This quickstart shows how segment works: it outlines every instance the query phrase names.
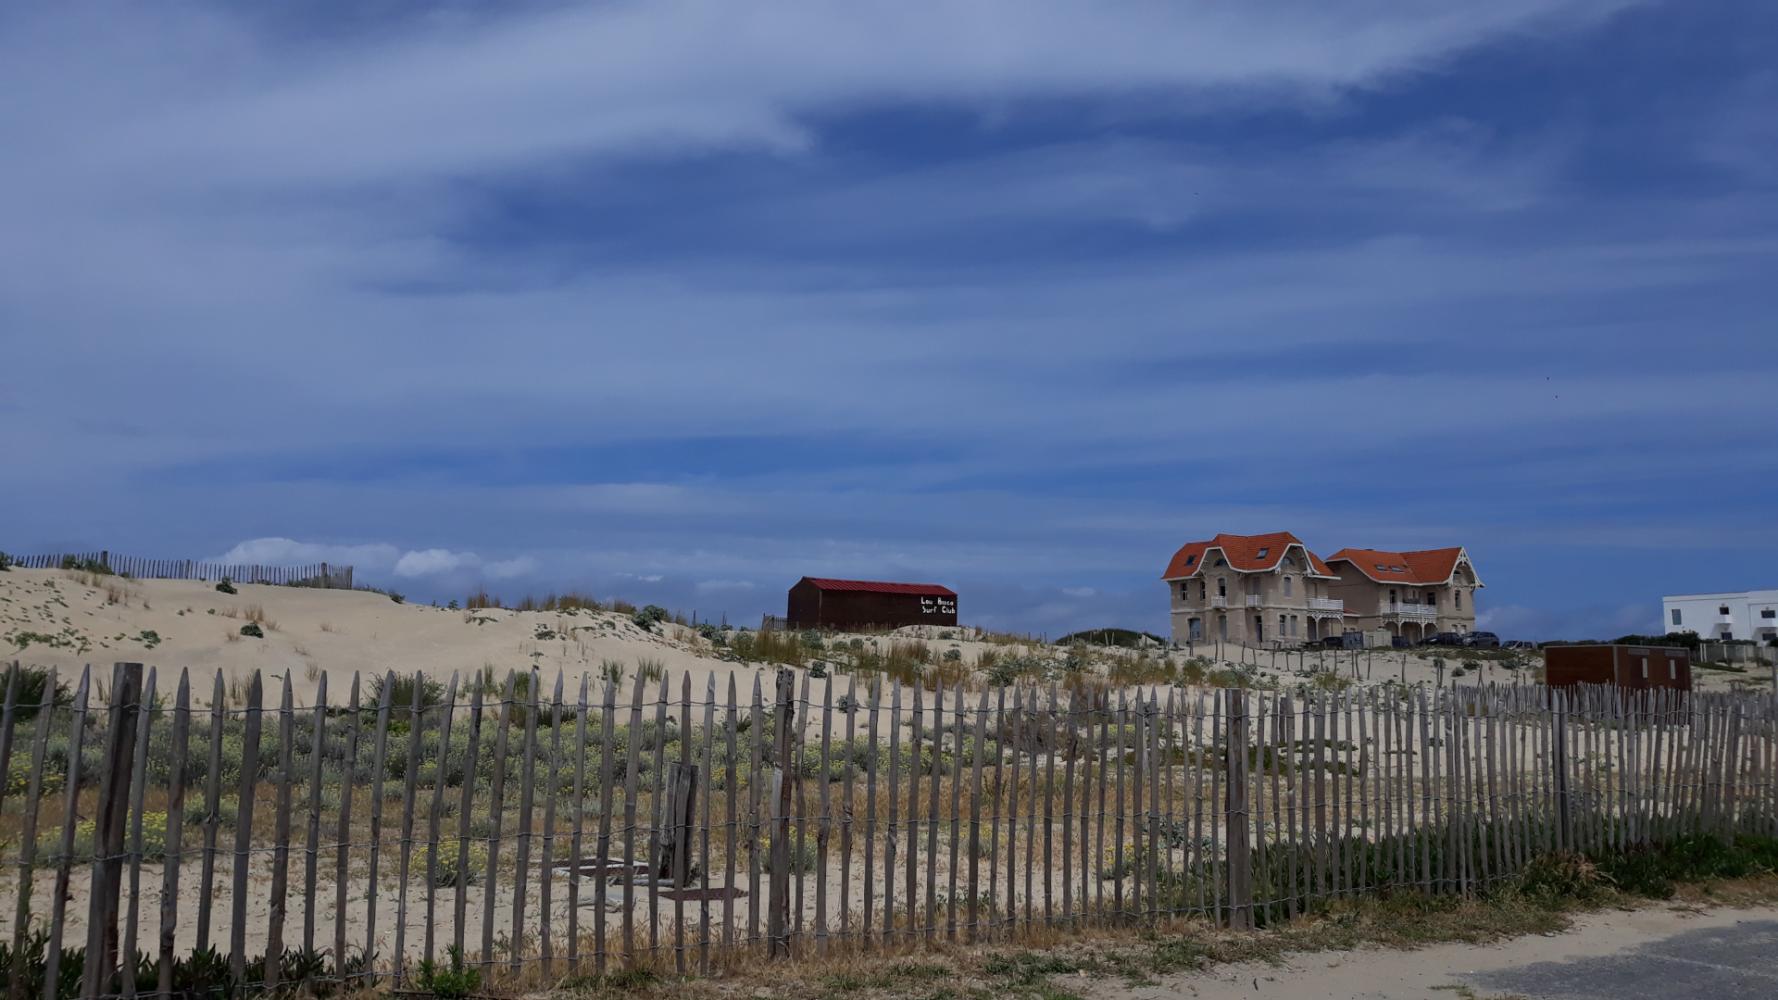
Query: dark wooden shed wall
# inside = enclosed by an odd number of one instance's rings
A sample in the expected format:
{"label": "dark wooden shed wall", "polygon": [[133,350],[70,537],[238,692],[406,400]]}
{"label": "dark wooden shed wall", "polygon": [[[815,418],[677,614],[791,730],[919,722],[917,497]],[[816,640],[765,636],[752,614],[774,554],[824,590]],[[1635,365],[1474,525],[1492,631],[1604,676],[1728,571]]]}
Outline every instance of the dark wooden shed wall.
{"label": "dark wooden shed wall", "polygon": [[[1688,652],[1681,648],[1616,645],[1547,646],[1544,651],[1547,685],[1558,687],[1585,684],[1612,684],[1631,689],[1668,688],[1688,691],[1692,689],[1691,666]],[[1648,676],[1644,679],[1642,667],[1645,658],[1648,665]]]}
{"label": "dark wooden shed wall", "polygon": [[[913,624],[952,626],[957,624],[956,597],[939,598],[929,595],[887,593],[853,590],[824,590],[809,580],[803,580],[789,589],[786,617],[793,628],[826,628],[896,627]],[[925,610],[941,601],[949,605],[949,611],[931,611]]]}

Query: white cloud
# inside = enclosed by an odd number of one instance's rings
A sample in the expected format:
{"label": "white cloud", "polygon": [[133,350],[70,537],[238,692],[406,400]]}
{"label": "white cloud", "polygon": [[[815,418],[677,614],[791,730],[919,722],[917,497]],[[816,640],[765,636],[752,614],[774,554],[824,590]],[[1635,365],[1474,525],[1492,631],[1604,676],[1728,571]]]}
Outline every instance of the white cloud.
{"label": "white cloud", "polygon": [[532,575],[540,570],[540,562],[532,556],[524,556],[488,561],[473,552],[436,547],[407,551],[388,543],[345,545],[308,542],[282,537],[267,537],[243,541],[215,560],[233,564],[302,565],[323,562],[353,566],[359,573],[389,573],[402,578],[433,577],[456,573],[477,573],[491,579],[506,580]]}
{"label": "white cloud", "polygon": [[540,563],[534,558],[525,556],[504,560],[499,560],[487,563],[483,568],[486,575],[494,579],[510,579],[535,574],[540,568]]}
{"label": "white cloud", "polygon": [[480,567],[481,559],[473,553],[461,553],[439,548],[406,552],[396,563],[392,570],[397,576],[414,577],[435,575]]}
{"label": "white cloud", "polygon": [[[211,9],[137,15],[126,5],[106,19],[39,20],[15,26],[8,79],[70,73],[62,99],[84,112],[32,122],[53,139],[50,157],[76,173],[105,167],[121,150],[129,171],[226,176],[229,183],[356,183],[415,174],[449,177],[583,154],[724,148],[798,150],[813,144],[806,116],[885,101],[952,102],[1005,114],[1008,103],[1030,98],[1146,94],[1173,113],[1232,104],[1324,103],[1344,90],[1423,70],[1458,51],[1515,32],[1593,22],[1631,4],[1623,0],[1445,0],[1412,4],[1292,2],[1233,6],[1204,0],[1136,0],[1109,11],[1061,0],[953,0],[943,4],[861,0],[841,5],[793,0],[736,7],[713,0],[654,1],[520,7],[501,17],[416,19],[395,31],[336,36],[324,59]],[[62,67],[41,52],[81,42],[87,58]],[[82,72],[102,60],[107,71],[99,84]]]}
{"label": "white cloud", "polygon": [[755,589],[756,584],[751,581],[743,580],[728,580],[718,579],[701,581],[696,584],[696,590],[702,593],[720,592],[749,591]]}
{"label": "white cloud", "polygon": [[1067,587],[1060,590],[1064,595],[1077,598],[1088,598],[1096,596],[1098,592],[1094,587]]}
{"label": "white cloud", "polygon": [[305,565],[324,562],[373,570],[385,570],[393,567],[402,556],[401,550],[392,545],[382,543],[350,545],[305,542],[283,537],[264,537],[243,541],[216,558],[216,562],[228,564],[252,564],[278,566]]}

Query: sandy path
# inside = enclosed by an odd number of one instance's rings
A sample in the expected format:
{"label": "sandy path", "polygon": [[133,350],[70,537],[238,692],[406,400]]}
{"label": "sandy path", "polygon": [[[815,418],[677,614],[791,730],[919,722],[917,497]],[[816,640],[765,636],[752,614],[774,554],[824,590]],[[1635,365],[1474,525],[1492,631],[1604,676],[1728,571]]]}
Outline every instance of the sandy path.
{"label": "sandy path", "polygon": [[[1746,978],[1764,980],[1757,964],[1768,961],[1769,921],[1778,920],[1778,906],[1701,912],[1681,907],[1655,907],[1585,916],[1565,933],[1522,937],[1484,945],[1447,944],[1411,951],[1328,952],[1286,955],[1279,965],[1257,962],[1228,965],[1209,971],[1164,977],[1156,984],[1135,987],[1101,979],[1059,979],[1061,985],[1096,1000],[1154,1000],[1183,997],[1223,1000],[1281,997],[1317,997],[1326,1000],[1427,1000],[1433,998],[1516,996],[1576,997],[1593,995],[1584,983],[1590,971],[1587,960],[1610,957],[1620,971],[1632,962],[1655,962],[1646,953],[1679,935],[1718,930],[1727,941],[1741,940],[1754,950],[1738,968],[1733,961],[1702,966],[1694,959],[1689,963],[1732,985]],[[1674,1000],[1713,994],[1713,983],[1694,989],[1663,989]],[[1672,987],[1671,977],[1652,967],[1648,974]],[[1778,992],[1778,978],[1765,985]],[[1625,996],[1614,986],[1609,995]]]}

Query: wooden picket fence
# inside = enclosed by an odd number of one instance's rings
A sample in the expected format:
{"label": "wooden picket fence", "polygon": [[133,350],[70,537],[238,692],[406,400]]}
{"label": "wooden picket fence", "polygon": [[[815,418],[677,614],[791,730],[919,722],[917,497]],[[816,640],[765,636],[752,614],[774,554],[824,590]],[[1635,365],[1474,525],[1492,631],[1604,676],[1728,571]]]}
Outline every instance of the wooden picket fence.
{"label": "wooden picket fence", "polygon": [[353,589],[354,567],[323,563],[295,566],[274,566],[255,564],[225,564],[190,560],[146,558],[116,554],[102,550],[96,552],[43,554],[13,557],[14,564],[23,569],[55,569],[70,563],[103,567],[113,573],[138,579],[165,579],[219,581],[226,578],[235,583],[312,587],[330,589]]}
{"label": "wooden picket fence", "polygon": [[[1511,686],[1278,691],[1035,687],[930,691],[852,675],[828,681],[789,671],[703,677],[556,677],[548,694],[536,672],[448,680],[353,676],[344,700],[322,675],[300,706],[292,680],[210,678],[207,707],[183,671],[167,696],[154,669],[119,663],[108,676],[30,688],[14,666],[0,717],[0,843],[10,845],[10,997],[189,995],[199,957],[226,964],[229,990],[413,984],[419,962],[458,953],[498,990],[641,966],[675,974],[713,973],[750,954],[786,957],[1017,937],[1039,929],[1199,918],[1244,928],[1294,916],[1358,892],[1476,893],[1552,853],[1623,851],[1688,835],[1778,834],[1778,704],[1772,697]],[[80,955],[79,981],[57,967]]]}

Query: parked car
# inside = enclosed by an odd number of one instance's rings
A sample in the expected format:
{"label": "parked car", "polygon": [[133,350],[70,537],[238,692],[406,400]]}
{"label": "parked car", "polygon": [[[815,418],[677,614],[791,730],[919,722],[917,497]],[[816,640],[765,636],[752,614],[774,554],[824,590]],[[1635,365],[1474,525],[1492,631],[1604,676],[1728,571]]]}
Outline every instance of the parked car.
{"label": "parked car", "polygon": [[1324,648],[1337,649],[1345,647],[1344,635],[1329,635],[1323,637],[1320,641],[1320,645]]}
{"label": "parked car", "polygon": [[1462,645],[1473,648],[1500,648],[1501,642],[1497,634],[1485,631],[1475,631],[1467,634]]}
{"label": "parked car", "polygon": [[1502,644],[1502,648],[1513,650],[1528,650],[1533,651],[1539,648],[1535,642],[1524,640],[1508,640]]}
{"label": "parked car", "polygon": [[1398,635],[1391,636],[1391,648],[1410,648],[1414,645],[1407,637]]}
{"label": "parked car", "polygon": [[1461,633],[1451,632],[1440,632],[1427,637],[1422,640],[1422,645],[1433,646],[1464,646],[1464,637]]}

